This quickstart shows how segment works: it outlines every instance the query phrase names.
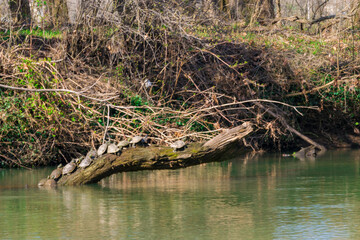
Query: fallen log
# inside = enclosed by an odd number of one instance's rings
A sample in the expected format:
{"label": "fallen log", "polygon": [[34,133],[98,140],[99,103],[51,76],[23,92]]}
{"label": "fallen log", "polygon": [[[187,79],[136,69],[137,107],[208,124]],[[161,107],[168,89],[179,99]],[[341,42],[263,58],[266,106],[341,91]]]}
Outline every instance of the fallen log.
{"label": "fallen log", "polygon": [[106,177],[116,173],[129,171],[163,169],[176,169],[208,162],[219,160],[221,155],[234,143],[241,139],[253,131],[251,124],[247,122],[239,126],[228,130],[208,141],[203,144],[199,143],[192,143],[183,151],[174,152],[172,148],[164,146],[154,146],[138,148],[130,148],[123,151],[120,156],[109,154],[104,155],[95,160],[90,166],[84,169],[79,168],[71,174],[62,176],[58,182],[58,185],[79,185],[95,183]]}

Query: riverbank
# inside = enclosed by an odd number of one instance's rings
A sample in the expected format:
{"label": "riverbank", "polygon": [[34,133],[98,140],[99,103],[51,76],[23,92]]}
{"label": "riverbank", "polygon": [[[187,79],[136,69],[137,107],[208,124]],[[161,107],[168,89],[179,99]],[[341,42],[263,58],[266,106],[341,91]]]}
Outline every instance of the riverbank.
{"label": "riverbank", "polygon": [[[156,15],[146,14],[142,31],[136,31],[124,22],[121,29],[110,26],[77,26],[64,29],[60,32],[54,30],[30,32],[17,31],[1,33],[0,56],[0,97],[1,126],[0,158],[2,167],[54,165],[67,162],[93,147],[97,147],[104,141],[118,141],[138,135],[148,134],[151,144],[167,145],[179,139],[189,142],[202,142],[210,139],[224,130],[251,121],[256,130],[245,142],[255,150],[282,151],[298,148],[309,144],[301,135],[329,147],[359,147],[360,98],[359,81],[359,34],[343,32],[335,38],[329,35],[312,35],[286,29],[245,28],[234,25],[215,26],[193,25],[185,27],[170,21],[165,26]],[[147,19],[151,19],[151,25],[146,25]]]}

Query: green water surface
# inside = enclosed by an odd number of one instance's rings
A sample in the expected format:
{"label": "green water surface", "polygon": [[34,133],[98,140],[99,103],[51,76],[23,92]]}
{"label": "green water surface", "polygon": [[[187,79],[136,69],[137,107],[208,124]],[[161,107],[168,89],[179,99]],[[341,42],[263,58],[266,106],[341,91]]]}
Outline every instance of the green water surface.
{"label": "green water surface", "polygon": [[94,185],[75,187],[60,187],[56,189],[40,189],[36,187],[37,182],[51,172],[51,168],[30,171],[24,170],[0,170],[0,239],[231,239],[360,239],[360,151],[355,150],[331,151],[316,160],[301,160],[274,155],[250,156],[219,162],[190,167],[185,169],[132,172],[114,175]]}

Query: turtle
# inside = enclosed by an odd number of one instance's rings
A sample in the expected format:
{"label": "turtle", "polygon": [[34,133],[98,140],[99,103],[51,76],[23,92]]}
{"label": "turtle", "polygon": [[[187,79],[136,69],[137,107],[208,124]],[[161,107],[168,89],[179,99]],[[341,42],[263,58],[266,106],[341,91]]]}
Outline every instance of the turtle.
{"label": "turtle", "polygon": [[182,150],[186,147],[186,143],[184,141],[180,140],[179,140],[175,142],[170,145],[170,147],[174,149],[174,153],[175,152],[178,150]]}
{"label": "turtle", "polygon": [[108,146],[107,153],[115,154],[119,152],[120,150],[121,152],[121,148],[120,148],[115,144],[111,144]]}
{"label": "turtle", "polygon": [[106,151],[108,147],[109,143],[107,142],[103,144],[98,148],[97,153],[98,157],[99,156],[103,155]]}
{"label": "turtle", "polygon": [[147,138],[147,134],[145,137],[139,136],[137,136],[133,137],[131,141],[130,140],[130,144],[132,144],[132,147],[135,147],[135,145],[145,145]]}
{"label": "turtle", "polygon": [[56,181],[61,178],[62,174],[62,164],[61,164],[56,168],[58,169],[53,170],[49,177],[51,178],[49,179],[54,179]]}
{"label": "turtle", "polygon": [[93,149],[89,151],[84,159],[83,159],[79,165],[79,167],[84,168],[88,167],[96,157],[97,155],[97,151]]}
{"label": "turtle", "polygon": [[43,186],[45,187],[49,187],[52,188],[56,187],[57,183],[54,179],[47,179],[44,184]]}
{"label": "turtle", "polygon": [[77,157],[79,158],[73,159],[73,160],[77,166],[85,157],[86,156],[81,155],[83,156]]}
{"label": "turtle", "polygon": [[124,141],[120,141],[117,145],[120,149],[122,149],[129,146],[130,144],[130,142],[126,140],[122,140]]}
{"label": "turtle", "polygon": [[95,159],[98,155],[96,150],[95,149],[91,149],[87,154],[85,158],[88,157],[92,159]]}
{"label": "turtle", "polygon": [[43,178],[45,179],[41,179],[38,184],[39,188],[40,187],[44,186],[45,182],[49,179],[47,178]]}
{"label": "turtle", "polygon": [[89,166],[92,162],[92,159],[89,157],[85,157],[81,162],[79,165],[80,168],[85,168]]}
{"label": "turtle", "polygon": [[62,174],[65,175],[70,175],[76,168],[77,167],[75,161],[79,160],[77,159],[75,160],[74,158],[72,161],[65,165],[63,169],[62,170]]}

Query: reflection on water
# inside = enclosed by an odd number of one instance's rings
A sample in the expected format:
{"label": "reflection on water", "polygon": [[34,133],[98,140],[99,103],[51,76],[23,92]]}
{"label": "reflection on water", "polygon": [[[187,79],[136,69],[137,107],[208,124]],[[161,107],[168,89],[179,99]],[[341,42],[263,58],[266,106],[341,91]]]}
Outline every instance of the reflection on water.
{"label": "reflection on water", "polygon": [[303,161],[271,155],[234,159],[230,161],[206,164],[178,170],[147,171],[123,173],[112,176],[95,185],[76,187],[64,187],[50,190],[36,188],[37,181],[51,172],[49,168],[31,171],[21,170],[0,170],[0,239],[81,239],[85,238],[94,239],[104,238],[109,239],[355,239],[360,238],[360,210],[359,175],[360,151],[337,151],[331,152],[316,160]]}

